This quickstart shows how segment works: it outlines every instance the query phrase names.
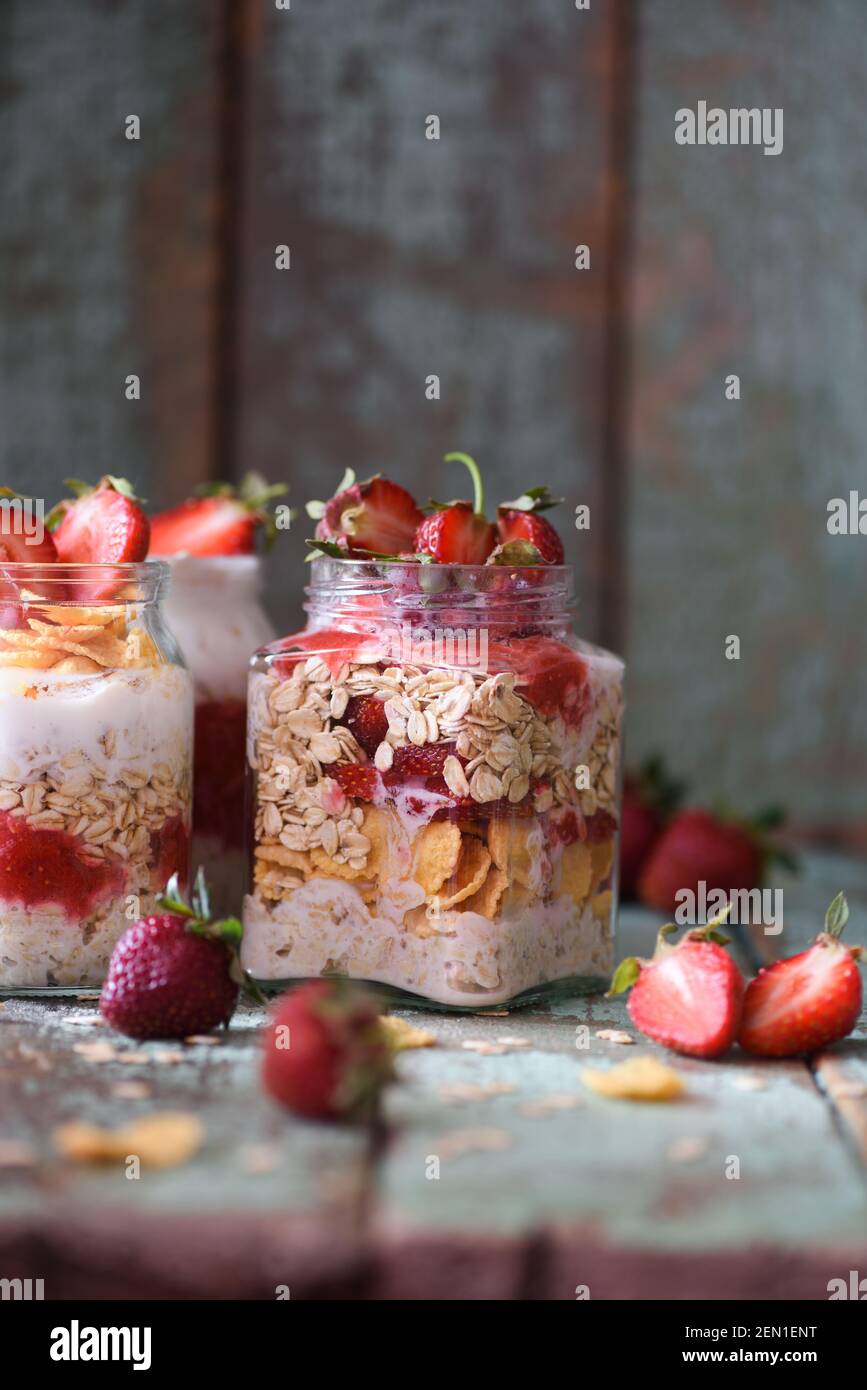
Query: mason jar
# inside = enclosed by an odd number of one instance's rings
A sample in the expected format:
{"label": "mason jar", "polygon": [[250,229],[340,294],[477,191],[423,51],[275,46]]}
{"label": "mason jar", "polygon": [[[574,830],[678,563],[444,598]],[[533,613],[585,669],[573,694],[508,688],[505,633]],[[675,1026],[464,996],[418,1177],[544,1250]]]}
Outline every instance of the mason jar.
{"label": "mason jar", "polygon": [[374,982],[395,1000],[467,1010],[532,1002],[558,992],[591,992],[607,985],[613,962],[624,666],[620,659],[578,638],[571,628],[572,574],[569,566],[521,569],[319,558],[312,563],[305,630],[263,647],[250,663],[248,728],[252,867],[244,908],[243,965],[266,988],[327,975]]}
{"label": "mason jar", "polygon": [[0,568],[0,991],[10,993],[100,987],[116,940],[132,921],[155,910],[156,898],[174,872],[187,879],[189,860],[193,703],[191,679],[160,610],[169,572],[164,564],[4,564]]}
{"label": "mason jar", "polygon": [[195,735],[192,864],[205,868],[214,912],[238,915],[244,890],[246,868],[244,799],[247,678],[250,654],[276,636],[262,604],[262,569],[260,557],[252,555],[202,557],[182,554],[169,559],[171,582],[165,613],[192,674],[195,696]]}

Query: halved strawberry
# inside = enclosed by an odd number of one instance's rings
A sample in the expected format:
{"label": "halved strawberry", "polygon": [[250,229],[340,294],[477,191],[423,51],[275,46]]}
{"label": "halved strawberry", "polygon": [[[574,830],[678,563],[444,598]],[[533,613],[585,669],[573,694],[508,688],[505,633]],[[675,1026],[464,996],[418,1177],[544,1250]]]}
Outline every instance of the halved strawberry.
{"label": "halved strawberry", "polygon": [[341,764],[333,769],[333,775],[346,796],[372,802],[381,786],[380,774],[374,766],[367,764]]}
{"label": "halved strawberry", "polygon": [[619,964],[609,991],[610,995],[631,988],[627,1008],[632,1021],[642,1033],[672,1050],[696,1057],[715,1058],[727,1051],[737,1037],[744,997],[744,981],[738,968],[723,948],[727,940],[717,929],[728,913],[728,909],[704,927],[689,931],[675,947],[665,939],[678,928],[671,924],[660,930],[656,952],[651,962],[629,957]]}
{"label": "halved strawberry", "polygon": [[385,712],[383,699],[375,695],[366,695],[351,698],[342,717],[338,722],[348,727],[360,745],[372,757],[388,731],[388,722]]}
{"label": "halved strawberry", "polygon": [[[29,536],[23,522],[19,530],[13,506],[9,506],[3,516],[0,531],[0,562],[37,564],[54,563],[58,559],[57,550],[50,530],[46,524],[40,530],[35,513],[28,520],[28,526],[34,533]],[[18,500],[24,509],[30,500],[21,496],[8,487],[1,486],[0,496]]]}
{"label": "halved strawberry", "polygon": [[747,989],[738,1040],[745,1050],[756,1055],[772,1057],[798,1056],[814,1052],[847,1036],[857,1024],[862,1002],[862,981],[857,962],[864,957],[864,947],[846,947],[839,939],[849,915],[846,897],[840,892],[830,905],[825,917],[825,930],[807,950],[762,969]]}
{"label": "halved strawberry", "polygon": [[237,490],[230,483],[208,484],[194,497],[151,518],[151,553],[155,556],[170,556],[182,553],[199,556],[229,556],[255,553],[257,533],[262,530],[269,544],[275,538],[276,526],[267,505],[272,498],[285,494],[288,485],[281,483],[270,485],[257,473],[248,473]]}
{"label": "halved strawberry", "polygon": [[76,496],[60,503],[49,516],[49,523],[56,526],[53,538],[58,559],[63,563],[114,564],[141,562],[147,557],[150,538],[150,523],[134,493],[132,486],[124,479],[105,475],[95,487],[77,480],[65,480]]}
{"label": "halved strawberry", "polygon": [[498,508],[497,528],[501,544],[505,545],[511,542],[524,542],[534,547],[545,564],[560,565],[564,563],[564,547],[559,534],[550,522],[539,514],[542,510],[555,506],[561,499],[552,498],[548,487],[540,486],[531,489],[514,501],[501,504]]}
{"label": "halved strawberry", "polygon": [[422,513],[411,494],[404,488],[379,475],[359,484],[353,470],[348,468],[335,494],[328,502],[312,501],[305,505],[308,515],[317,521],[315,535],[318,540],[332,543],[348,556],[366,552],[393,555],[412,552],[416,529],[422,519]]}
{"label": "halved strawberry", "polygon": [[475,501],[454,501],[448,504],[432,503],[436,510],[422,520],[415,534],[414,548],[416,553],[429,556],[439,563],[475,565],[484,564],[496,546],[497,537],[496,528],[485,518],[483,485],[477,464],[471,457],[463,453],[445,454],[444,462],[460,461],[467,467],[473,480]]}
{"label": "halved strawberry", "polygon": [[589,709],[590,699],[587,662],[574,648],[549,636],[537,635],[506,641],[492,641],[489,646],[489,669],[513,671],[518,675],[517,692],[532,704],[540,714],[552,716],[560,715],[568,725],[578,726]]}

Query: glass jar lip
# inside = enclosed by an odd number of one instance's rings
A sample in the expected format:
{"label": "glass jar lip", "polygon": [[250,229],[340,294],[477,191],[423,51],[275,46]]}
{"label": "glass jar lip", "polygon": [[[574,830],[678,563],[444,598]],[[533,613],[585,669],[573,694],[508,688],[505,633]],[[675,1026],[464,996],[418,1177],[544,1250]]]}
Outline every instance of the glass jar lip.
{"label": "glass jar lip", "polygon": [[169,579],[169,566],[160,561],[106,563],[38,562],[0,561],[0,603],[36,606],[45,602],[85,607],[115,606],[126,603],[150,603],[162,597]]}

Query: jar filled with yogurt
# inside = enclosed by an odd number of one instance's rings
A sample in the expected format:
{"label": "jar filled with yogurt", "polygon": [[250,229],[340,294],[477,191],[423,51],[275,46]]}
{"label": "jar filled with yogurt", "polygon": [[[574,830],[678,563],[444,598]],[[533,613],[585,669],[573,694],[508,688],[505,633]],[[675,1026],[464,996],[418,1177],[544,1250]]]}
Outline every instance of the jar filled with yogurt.
{"label": "jar filled with yogurt", "polygon": [[244,800],[247,679],[250,654],[276,636],[262,604],[262,562],[258,555],[212,555],[178,554],[170,557],[171,585],[166,605],[167,620],[179,643],[193,680],[195,699],[194,797],[192,855],[194,866],[204,866],[215,911],[237,913],[243,893],[246,861]]}
{"label": "jar filled with yogurt", "polygon": [[100,987],[116,940],[129,924],[152,910],[171,875],[188,876],[192,788],[193,684],[160,609],[169,574],[163,563],[67,564],[4,563],[0,569],[0,991],[20,992]]}
{"label": "jar filled with yogurt", "polygon": [[[305,630],[263,647],[250,664],[248,740],[252,865],[244,912],[243,965],[262,985],[276,987],[321,975],[374,982],[398,1001],[472,1010],[606,987],[613,963],[624,666],[619,658],[582,640],[571,630],[572,572],[557,548],[541,529],[508,519],[521,507],[504,503],[494,529],[478,501],[442,509],[468,509],[447,520],[417,517],[394,559],[364,558],[354,533],[323,542],[326,552],[312,563]],[[399,548],[372,542],[371,494],[362,492],[331,514],[367,526],[369,551]],[[485,558],[481,563],[454,562],[451,555]]]}

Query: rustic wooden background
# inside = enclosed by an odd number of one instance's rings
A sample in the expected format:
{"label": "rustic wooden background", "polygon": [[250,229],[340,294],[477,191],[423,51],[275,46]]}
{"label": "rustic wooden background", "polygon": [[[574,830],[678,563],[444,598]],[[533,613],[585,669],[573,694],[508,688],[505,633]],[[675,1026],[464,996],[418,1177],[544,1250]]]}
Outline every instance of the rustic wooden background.
{"label": "rustic wooden background", "polygon": [[[860,0],[654,0],[594,0],[588,13],[563,0],[504,6],[499,0],[295,0],[283,11],[270,0],[6,0],[0,8],[0,146],[6,187],[0,230],[0,433],[5,480],[53,497],[63,476],[126,472],[156,504],[179,500],[195,481],[256,468],[290,479],[294,501],[327,493],[346,467],[391,470],[425,496],[460,486],[437,472],[445,448],[466,448],[484,462],[494,498],[542,479],[593,510],[590,535],[566,528],[581,591],[581,630],[625,651],[631,666],[629,743],[632,759],[658,747],[709,796],[718,793],[745,807],[787,800],[800,824],[831,841],[867,843],[867,671],[863,616],[867,542],[825,533],[827,499],[867,485],[862,447],[867,276],[863,248],[867,36]],[[753,148],[681,148],[674,143],[674,111],[699,101],[785,108],[785,147],[776,159]],[[303,521],[271,558],[271,603],[281,627],[297,618]],[[741,401],[724,400],[727,373],[741,375]],[[141,374],[142,400],[124,399],[127,374]],[[726,635],[741,637],[741,661],[724,660]],[[574,269],[574,247],[591,245],[591,269]],[[126,115],[141,117],[141,140],[124,139]],[[440,375],[442,399],[425,400],[425,377]],[[291,270],[275,269],[275,246],[291,246]],[[424,140],[427,115],[440,116],[441,140]]]}

